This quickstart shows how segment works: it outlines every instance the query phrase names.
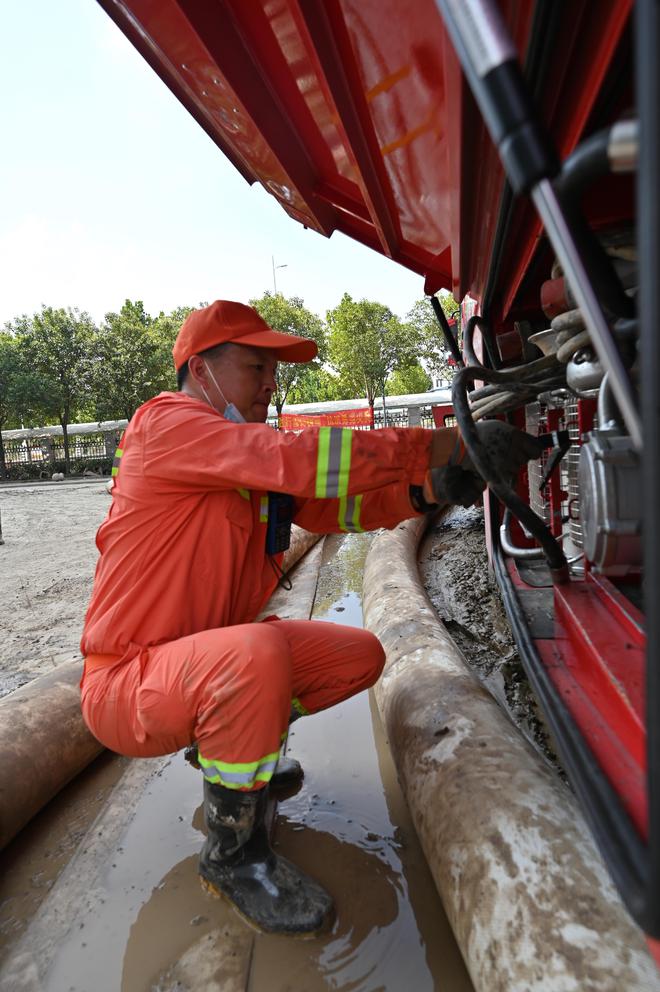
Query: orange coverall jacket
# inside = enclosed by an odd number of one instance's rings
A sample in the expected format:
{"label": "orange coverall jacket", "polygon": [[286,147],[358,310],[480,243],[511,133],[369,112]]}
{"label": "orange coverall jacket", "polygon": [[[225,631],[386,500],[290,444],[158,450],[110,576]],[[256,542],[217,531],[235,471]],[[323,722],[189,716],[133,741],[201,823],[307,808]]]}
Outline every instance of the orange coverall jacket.
{"label": "orange coverall jacket", "polygon": [[277,432],[265,424],[236,424],[226,420],[203,402],[182,393],[163,393],[143,405],[132,418],[117,453],[117,469],[110,510],[96,537],[100,557],[81,641],[82,655],[99,654],[130,657],[145,647],[169,642],[200,631],[252,622],[266,603],[278,581],[265,553],[267,490],[288,493],[295,497],[295,522],[310,531],[326,533],[391,527],[416,513],[409,500],[409,485],[422,485],[429,460],[431,431],[413,428],[359,431],[330,427],[307,429],[298,434]]}

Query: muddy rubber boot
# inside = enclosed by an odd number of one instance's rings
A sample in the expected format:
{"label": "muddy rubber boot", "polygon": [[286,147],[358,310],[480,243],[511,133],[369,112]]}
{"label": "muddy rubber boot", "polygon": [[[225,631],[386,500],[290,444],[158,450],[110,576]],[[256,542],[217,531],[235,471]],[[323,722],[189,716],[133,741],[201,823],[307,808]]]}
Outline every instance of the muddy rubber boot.
{"label": "muddy rubber boot", "polygon": [[279,796],[280,791],[292,789],[301,784],[304,777],[303,769],[299,761],[293,758],[286,757],[281,755],[278,760],[274,771],[271,777],[269,785],[271,793],[275,793]]}
{"label": "muddy rubber boot", "polygon": [[[280,755],[269,784],[272,793],[292,789],[302,783],[304,772],[300,763],[295,759]],[[198,746],[194,744],[186,748],[184,752],[185,759],[196,769],[201,769],[198,759]]]}
{"label": "muddy rubber boot", "polygon": [[213,893],[225,896],[246,920],[263,931],[296,936],[312,936],[324,930],[332,920],[333,906],[331,897],[321,886],[286,859],[275,854],[270,846],[265,821],[268,788],[243,793],[204,781],[204,809],[208,835],[200,856],[199,870],[203,885]]}

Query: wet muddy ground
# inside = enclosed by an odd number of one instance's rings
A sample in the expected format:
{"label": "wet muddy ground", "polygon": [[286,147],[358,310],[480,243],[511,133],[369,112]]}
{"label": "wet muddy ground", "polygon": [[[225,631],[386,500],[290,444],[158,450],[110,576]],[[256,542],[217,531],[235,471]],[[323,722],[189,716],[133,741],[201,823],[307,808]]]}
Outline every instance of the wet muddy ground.
{"label": "wet muddy ground", "polygon": [[489,565],[485,541],[483,510],[477,506],[466,510],[456,506],[431,527],[420,548],[419,559],[420,573],[431,602],[474,672],[526,737],[564,778],[541,712],[521,663],[495,579]]}
{"label": "wet muddy ground", "polygon": [[[200,777],[179,755],[161,760],[130,762],[114,793],[103,795],[101,815],[79,844],[81,821],[73,828],[82,797],[72,797],[72,834],[58,845],[56,828],[49,826],[50,810],[36,819],[22,855],[31,870],[26,891],[20,892],[20,872],[14,874],[10,891],[1,888],[0,926],[4,927],[8,957],[25,950],[24,967],[38,958],[47,965],[41,987],[51,992],[181,992],[250,990],[254,992],[314,992],[327,989],[368,992],[405,989],[467,992],[471,986],[407,812],[373,700],[366,692],[338,707],[295,723],[290,734],[289,751],[303,762],[306,777],[300,793],[279,805],[274,837],[276,848],[317,878],[332,892],[337,904],[337,920],[327,936],[304,942],[254,933],[229,907],[200,890],[195,867],[203,836]],[[342,623],[361,624],[362,568],[368,537],[330,539],[312,555],[323,556],[312,616]],[[46,899],[29,891],[42,876],[43,838],[53,847],[61,875],[49,868]],[[91,772],[86,798],[88,814],[104,788]],[[294,585],[311,605],[309,578]],[[43,901],[28,929],[24,919]],[[11,991],[21,990],[10,975]]]}

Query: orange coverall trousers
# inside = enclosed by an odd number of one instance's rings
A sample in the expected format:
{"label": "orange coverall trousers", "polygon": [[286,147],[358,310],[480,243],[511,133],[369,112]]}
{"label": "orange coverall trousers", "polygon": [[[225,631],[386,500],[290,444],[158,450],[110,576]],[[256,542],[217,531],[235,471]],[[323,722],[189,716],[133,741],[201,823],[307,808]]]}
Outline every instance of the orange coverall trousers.
{"label": "orange coverall trousers", "polygon": [[384,665],[384,653],[378,639],[367,631],[320,621],[271,620],[202,631],[168,643],[143,649],[131,659],[105,665],[103,656],[89,656],[82,684],[82,712],[89,729],[106,747],[127,756],[148,757],[172,753],[196,741],[203,773],[212,781],[234,789],[256,789],[269,782],[293,709],[302,715],[327,708],[374,684]]}

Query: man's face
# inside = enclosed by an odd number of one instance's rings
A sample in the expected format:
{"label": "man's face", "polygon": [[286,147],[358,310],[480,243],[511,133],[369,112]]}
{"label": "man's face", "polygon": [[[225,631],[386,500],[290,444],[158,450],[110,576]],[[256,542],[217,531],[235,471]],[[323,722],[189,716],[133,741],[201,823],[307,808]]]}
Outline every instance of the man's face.
{"label": "man's face", "polygon": [[[276,387],[275,373],[277,368],[277,360],[270,350],[234,344],[215,359],[206,360],[227,402],[235,405],[248,423],[263,423],[267,420],[268,407]],[[225,405],[211,379],[209,392],[217,409],[222,413]]]}

